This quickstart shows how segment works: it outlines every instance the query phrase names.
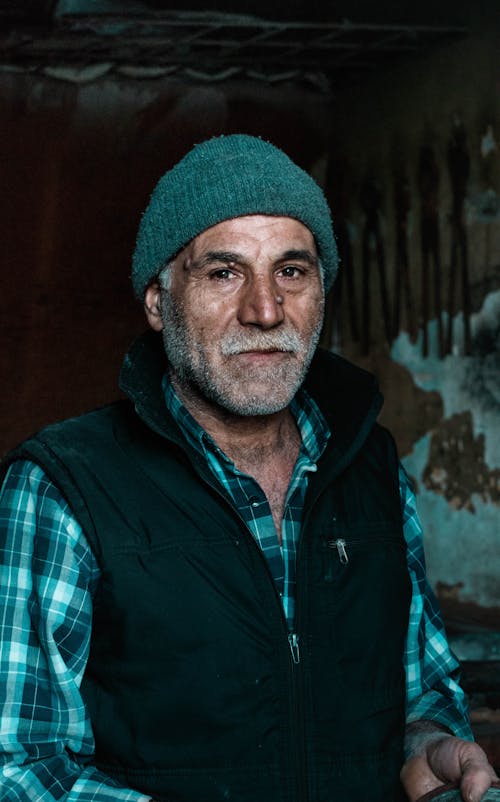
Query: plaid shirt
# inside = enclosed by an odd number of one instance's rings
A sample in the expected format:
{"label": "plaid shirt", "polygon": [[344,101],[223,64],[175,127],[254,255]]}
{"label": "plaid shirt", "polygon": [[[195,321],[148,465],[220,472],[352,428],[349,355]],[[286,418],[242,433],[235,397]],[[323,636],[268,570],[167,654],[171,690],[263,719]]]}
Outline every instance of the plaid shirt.
{"label": "plaid shirt", "polygon": [[[36,464],[19,461],[11,466],[0,495],[0,701],[0,785],[2,802],[145,802],[150,798],[119,785],[90,765],[94,744],[91,725],[79,690],[89,650],[93,594],[99,579],[99,567],[83,533],[62,495]],[[326,424],[314,402],[302,392],[291,407],[302,437],[302,446],[288,493],[282,531],[282,548],[278,543],[267,501],[255,481],[240,473],[185,410],[167,383],[165,387],[167,402],[188,440],[203,453],[215,475],[230,494],[267,557],[272,575],[282,595],[285,614],[291,628],[294,615],[295,551],[308,475],[325,447],[329,435]],[[471,739],[464,696],[456,681],[458,664],[449,650],[437,605],[425,577],[422,532],[415,506],[415,497],[401,468],[400,487],[408,565],[413,590],[406,649],[404,657],[407,680],[407,720],[433,719],[450,728],[457,735]]]}

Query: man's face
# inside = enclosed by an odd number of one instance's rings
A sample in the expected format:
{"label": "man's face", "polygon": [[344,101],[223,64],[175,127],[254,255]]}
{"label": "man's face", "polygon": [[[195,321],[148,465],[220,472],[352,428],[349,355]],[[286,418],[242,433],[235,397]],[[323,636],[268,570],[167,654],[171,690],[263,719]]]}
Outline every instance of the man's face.
{"label": "man's face", "polygon": [[239,416],[272,414],[285,408],[301,385],[318,342],[323,318],[324,296],[315,242],[311,232],[302,223],[287,217],[253,215],[225,221],[212,227],[195,238],[177,257],[172,264],[168,291],[152,284],[146,295],[146,311],[155,299],[160,304],[161,318],[147,314],[151,325],[158,330],[162,329],[165,349],[171,367],[172,377],[185,402],[208,404]]}

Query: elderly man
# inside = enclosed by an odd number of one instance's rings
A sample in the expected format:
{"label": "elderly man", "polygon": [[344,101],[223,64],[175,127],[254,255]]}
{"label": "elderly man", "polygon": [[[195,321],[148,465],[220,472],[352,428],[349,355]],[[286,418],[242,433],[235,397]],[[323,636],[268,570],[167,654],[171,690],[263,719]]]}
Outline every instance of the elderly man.
{"label": "elderly man", "polygon": [[465,800],[477,802],[495,777],[482,750],[472,742],[454,660],[424,574],[421,535],[412,493],[389,434],[376,423],[382,400],[373,377],[318,347],[326,292],[334,280],[338,258],[328,208],[320,188],[279,149],[260,139],[236,134],[199,144],[159,181],[141,222],[131,276],[152,331],[134,344],[124,363],[120,383],[128,398],[83,416],[48,427],[17,448],[5,462],[1,514],[2,681],[1,792],[2,802],[119,802],[224,802],[399,802],[407,793],[410,801],[448,781],[460,782]]}

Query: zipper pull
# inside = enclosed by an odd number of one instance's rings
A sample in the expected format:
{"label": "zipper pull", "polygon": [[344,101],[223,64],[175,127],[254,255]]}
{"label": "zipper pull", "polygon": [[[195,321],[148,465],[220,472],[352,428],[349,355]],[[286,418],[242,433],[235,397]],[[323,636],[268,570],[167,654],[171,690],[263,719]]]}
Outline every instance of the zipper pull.
{"label": "zipper pull", "polygon": [[297,633],[289,633],[288,640],[293,661],[295,664],[299,664],[300,660],[299,639]]}
{"label": "zipper pull", "polygon": [[346,549],[346,541],[343,539],[338,539],[334,542],[338,552],[340,562],[343,564],[347,564],[349,561],[348,555]]}

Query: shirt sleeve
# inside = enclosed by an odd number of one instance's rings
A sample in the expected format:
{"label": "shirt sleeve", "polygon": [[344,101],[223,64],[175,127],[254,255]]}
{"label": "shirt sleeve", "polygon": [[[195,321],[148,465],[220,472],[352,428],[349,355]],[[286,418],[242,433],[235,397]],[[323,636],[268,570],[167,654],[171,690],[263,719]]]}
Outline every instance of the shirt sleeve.
{"label": "shirt sleeve", "polygon": [[405,655],[407,702],[406,719],[407,723],[419,720],[432,720],[448,728],[454,735],[469,740],[474,740],[469,722],[465,695],[459,684],[460,670],[459,663],[449,647],[438,603],[426,577],[422,527],[417,513],[415,496],[404,468],[400,466],[400,491],[403,514],[403,526],[407,549],[408,568],[412,586],[412,597]]}
{"label": "shirt sleeve", "polygon": [[64,499],[39,466],[27,461],[17,461],[10,468],[0,493],[0,782],[2,802],[148,802],[149,797],[121,786],[92,766],[94,743],[90,721],[79,690],[88,655],[92,612],[92,594],[99,577],[99,570],[92,551]]}

